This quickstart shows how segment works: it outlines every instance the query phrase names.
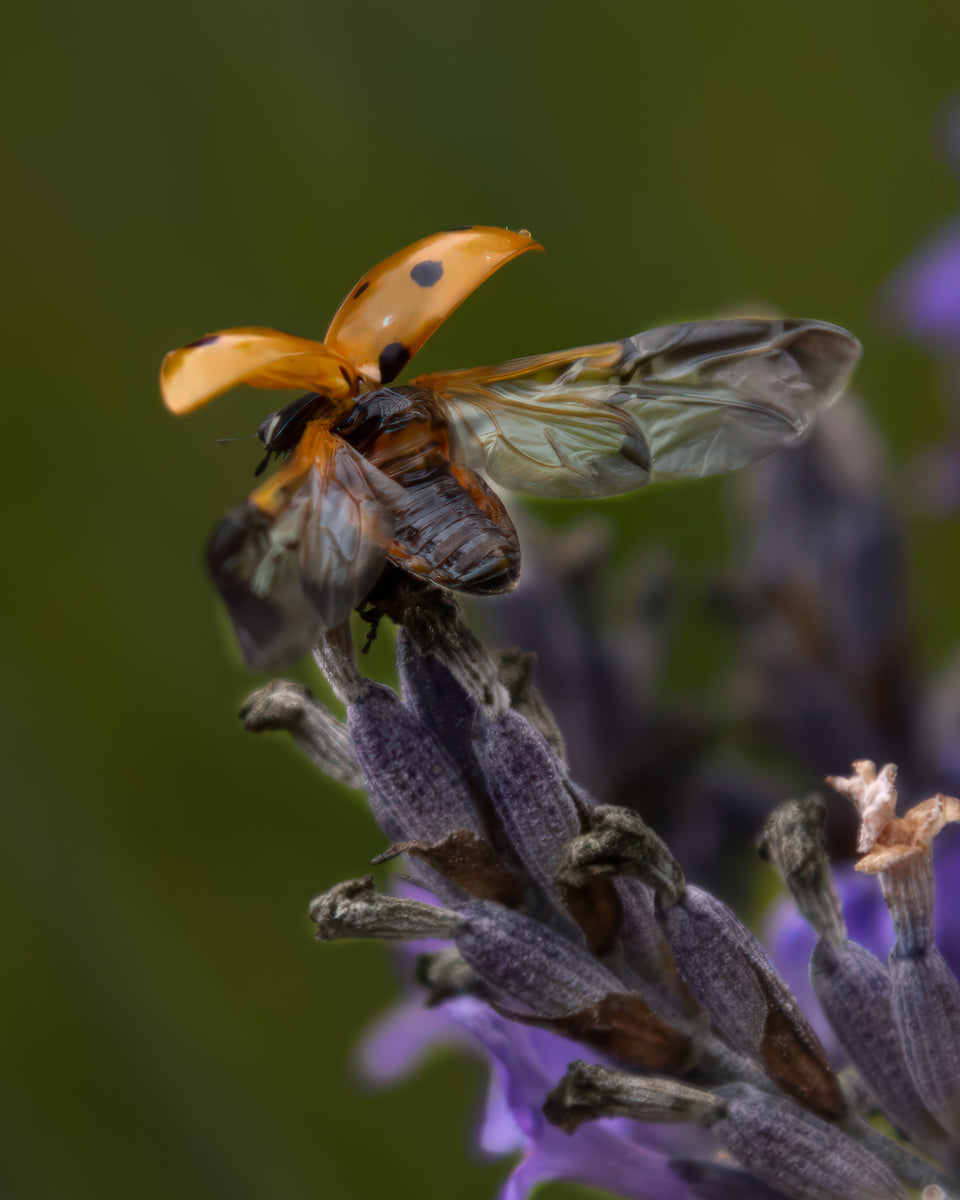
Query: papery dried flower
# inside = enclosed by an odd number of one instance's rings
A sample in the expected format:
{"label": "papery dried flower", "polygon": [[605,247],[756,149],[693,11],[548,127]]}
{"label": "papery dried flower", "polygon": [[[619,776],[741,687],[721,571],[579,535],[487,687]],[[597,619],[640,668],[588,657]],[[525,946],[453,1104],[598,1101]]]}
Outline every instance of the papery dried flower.
{"label": "papery dried flower", "polygon": [[[860,839],[869,852],[856,864],[858,870],[879,876],[883,894],[893,918],[896,938],[890,957],[893,1009],[910,1073],[917,1088],[936,1120],[956,1137],[960,1137],[960,985],[933,941],[934,881],[932,841],[948,822],[960,821],[960,801],[940,794],[911,808],[902,818],[895,815],[896,791],[891,805],[883,804],[886,820],[877,821],[877,809],[868,799],[876,773],[873,763],[854,763],[854,776],[832,781],[870,820],[869,832]],[[884,768],[892,776],[892,767]]]}

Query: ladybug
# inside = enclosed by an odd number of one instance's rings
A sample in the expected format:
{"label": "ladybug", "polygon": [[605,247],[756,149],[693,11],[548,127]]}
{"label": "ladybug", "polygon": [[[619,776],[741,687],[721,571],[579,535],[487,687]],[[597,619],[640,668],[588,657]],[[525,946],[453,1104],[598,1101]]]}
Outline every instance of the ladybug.
{"label": "ladybug", "polygon": [[208,561],[249,667],[267,669],[291,663],[362,603],[389,563],[442,588],[481,596],[510,591],[520,578],[518,534],[501,499],[486,481],[535,496],[591,498],[633,491],[656,479],[704,476],[737,469],[795,440],[841,391],[860,356],[859,342],[835,325],[800,319],[730,319],[664,326],[621,340],[521,358],[501,364],[422,375],[399,387],[393,382],[434,331],[477,287],[507,262],[541,247],[528,232],[470,226],[429,236],[400,251],[366,273],[342,302],[321,342],[268,328],[248,327],[213,332],[165,356],[160,379],[163,400],[174,414],[191,412],[237,384],[304,392],[258,427],[267,457],[282,459],[279,469],[222,519],[209,542]]}

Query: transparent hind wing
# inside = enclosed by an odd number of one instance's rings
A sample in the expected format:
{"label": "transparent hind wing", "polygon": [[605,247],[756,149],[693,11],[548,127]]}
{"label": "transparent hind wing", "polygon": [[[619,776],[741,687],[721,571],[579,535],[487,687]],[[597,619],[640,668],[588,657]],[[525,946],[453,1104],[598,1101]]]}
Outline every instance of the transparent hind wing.
{"label": "transparent hind wing", "polygon": [[658,328],[625,340],[516,360],[496,366],[422,376],[412,382],[434,393],[448,418],[459,457],[470,466],[482,466],[493,481],[511,489],[544,497],[603,496],[632,491],[657,478],[703,476],[738,469],[795,440],[841,391],[859,358],[860,344],[845,330],[813,320],[741,320],[692,323]]}
{"label": "transparent hind wing", "polygon": [[272,669],[295,662],[328,630],[346,619],[372,588],[385,564],[395,525],[391,509],[403,491],[320,423],[309,426],[296,452],[270,480],[223,518],[208,546],[209,567],[228,609],[246,664],[256,669]]}

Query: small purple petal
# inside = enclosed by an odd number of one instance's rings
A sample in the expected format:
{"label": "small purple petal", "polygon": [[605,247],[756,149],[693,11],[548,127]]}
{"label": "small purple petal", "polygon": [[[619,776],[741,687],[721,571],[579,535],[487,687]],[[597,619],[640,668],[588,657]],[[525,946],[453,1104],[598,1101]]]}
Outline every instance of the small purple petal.
{"label": "small purple petal", "polygon": [[368,1031],[359,1048],[356,1063],[361,1079],[377,1087],[388,1086],[411,1074],[428,1052],[441,1045],[470,1046],[470,1041],[459,1024],[441,1008],[427,1008],[422,994],[399,1004],[385,1015]]}
{"label": "small purple petal", "polygon": [[[416,1070],[424,1056],[436,1046],[453,1045],[469,1048],[473,1043],[445,1006],[426,1008],[426,993],[418,987],[383,1014],[366,1033],[355,1054],[356,1072],[361,1080],[377,1087],[390,1085]],[[402,979],[409,979],[415,959],[422,954],[434,954],[450,947],[448,942],[437,940],[422,940],[405,943],[394,948],[393,958],[403,964]],[[407,879],[396,877],[391,882],[391,891],[399,897],[434,905],[439,905],[438,897]]]}
{"label": "small purple petal", "polygon": [[483,1116],[478,1136],[478,1144],[481,1151],[492,1156],[499,1157],[524,1150],[526,1143],[525,1132],[519,1125],[510,1104],[510,1078],[507,1070],[502,1063],[494,1059],[489,1077]]}
{"label": "small purple petal", "polygon": [[462,1044],[481,1049],[490,1056],[492,1070],[478,1146],[486,1154],[499,1155],[522,1151],[524,1156],[504,1183],[500,1200],[524,1200],[536,1183],[552,1179],[564,1179],[607,1190],[634,1200],[692,1200],[691,1188],[670,1169],[669,1157],[698,1155],[709,1158],[714,1149],[708,1134],[696,1127],[648,1125],[615,1117],[591,1122],[570,1136],[546,1122],[541,1111],[543,1102],[573,1059],[584,1057],[584,1047],[551,1032],[517,1024],[499,1016],[479,1000],[464,995],[428,1011],[417,999],[405,1002],[377,1025],[363,1046],[360,1061],[368,1082],[385,1085],[408,1071],[434,1045]]}

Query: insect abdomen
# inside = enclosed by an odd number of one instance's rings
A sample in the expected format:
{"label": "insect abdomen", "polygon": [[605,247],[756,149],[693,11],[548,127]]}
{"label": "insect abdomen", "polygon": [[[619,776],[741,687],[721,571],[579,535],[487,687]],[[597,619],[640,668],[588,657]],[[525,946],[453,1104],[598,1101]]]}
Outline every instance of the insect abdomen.
{"label": "insect abdomen", "polygon": [[391,506],[398,523],[388,557],[398,566],[445,588],[478,594],[493,594],[513,589],[519,577],[520,553],[516,531],[503,505],[474,471],[450,464],[448,430],[425,389],[383,389],[363,397],[350,421],[337,430],[374,465],[404,488],[404,499]]}
{"label": "insect abdomen", "polygon": [[481,508],[472,489],[459,480],[447,464],[445,471],[407,490],[407,502],[397,514],[398,523],[389,557],[399,566],[444,587],[477,594],[494,594],[513,589],[519,577],[520,556],[516,532],[505,510],[474,473],[472,482],[486,493],[488,504]]}

